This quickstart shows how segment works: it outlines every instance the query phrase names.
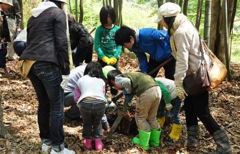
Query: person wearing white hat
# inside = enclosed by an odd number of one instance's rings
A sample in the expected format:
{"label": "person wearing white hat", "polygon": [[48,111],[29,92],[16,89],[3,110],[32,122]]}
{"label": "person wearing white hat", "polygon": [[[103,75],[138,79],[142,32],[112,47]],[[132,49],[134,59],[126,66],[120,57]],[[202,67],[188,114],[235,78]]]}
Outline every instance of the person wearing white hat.
{"label": "person wearing white hat", "polygon": [[[207,130],[213,137],[217,145],[216,149],[217,153],[226,154],[230,154],[232,153],[228,138],[223,128],[219,126],[210,113],[208,103],[209,94],[207,90],[204,91],[195,95],[187,94],[183,87],[183,81],[189,71],[196,72],[200,66],[202,62],[200,47],[201,44],[198,31],[193,25],[187,18],[186,16],[181,13],[181,9],[178,5],[174,3],[168,2],[160,6],[158,13],[158,17],[156,22],[159,22],[168,29],[168,33],[171,35],[170,42],[173,54],[176,58],[176,68],[174,76],[175,80],[176,88],[176,92],[179,98],[185,99],[185,110],[187,130],[187,148],[192,149],[196,148],[198,144],[199,130],[197,117],[202,122]],[[204,51],[204,57],[206,57],[207,66],[209,66],[208,56]]]}
{"label": "person wearing white hat", "polygon": [[66,4],[66,0],[50,0],[39,3],[38,7],[31,10],[32,16],[29,18],[27,28],[27,46],[20,58],[21,61],[29,67],[28,76],[32,83],[37,95],[39,105],[38,108],[38,123],[40,132],[40,136],[42,144],[41,148],[42,152],[47,153],[51,149],[51,154],[75,154],[74,150],[70,150],[64,146],[64,132],[63,128],[64,108],[64,93],[61,85],[62,79],[62,75],[68,75],[70,71],[69,65],[68,50],[66,27],[66,15],[62,8]]}

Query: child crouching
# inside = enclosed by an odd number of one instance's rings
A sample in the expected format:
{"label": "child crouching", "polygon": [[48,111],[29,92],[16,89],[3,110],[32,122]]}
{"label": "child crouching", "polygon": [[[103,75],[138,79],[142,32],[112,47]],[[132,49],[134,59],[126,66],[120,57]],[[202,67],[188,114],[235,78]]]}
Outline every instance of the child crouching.
{"label": "child crouching", "polygon": [[115,89],[120,90],[125,90],[127,94],[125,95],[129,95],[132,94],[137,96],[138,98],[136,104],[136,110],[135,117],[137,125],[139,132],[139,138],[136,138],[138,137],[133,138],[133,143],[141,146],[143,149],[148,150],[149,148],[149,143],[151,146],[158,147],[160,144],[160,140],[159,142],[161,132],[160,127],[158,123],[156,118],[158,106],[161,98],[161,91],[158,85],[154,79],[150,76],[140,72],[136,72],[126,73],[122,74],[119,70],[113,70],[108,73],[108,81],[113,85]]}
{"label": "child crouching", "polygon": [[169,137],[173,140],[179,140],[182,129],[182,127],[180,118],[179,114],[182,100],[177,97],[176,92],[176,87],[174,81],[169,79],[163,78],[155,78],[156,82],[158,83],[161,88],[163,95],[164,101],[161,101],[159,106],[158,111],[157,118],[161,128],[163,128],[165,121],[165,113],[166,115],[165,108],[166,104],[170,104],[171,102],[172,107],[168,115],[168,116],[172,121],[173,122],[171,131],[169,135]]}
{"label": "child crouching", "polygon": [[104,76],[103,74],[101,65],[97,62],[90,62],[86,67],[85,71],[84,72],[84,76],[78,80],[76,88],[75,87],[75,93],[79,93],[76,91],[80,91],[80,96],[77,103],[78,103],[82,117],[83,121],[83,135],[84,139],[83,143],[86,148],[86,149],[91,150],[92,148],[92,142],[94,139],[95,145],[95,150],[102,150],[103,148],[103,144],[101,138],[103,136],[102,129],[101,120],[105,112],[105,106],[106,102],[105,95],[105,87],[106,85],[104,81]]}

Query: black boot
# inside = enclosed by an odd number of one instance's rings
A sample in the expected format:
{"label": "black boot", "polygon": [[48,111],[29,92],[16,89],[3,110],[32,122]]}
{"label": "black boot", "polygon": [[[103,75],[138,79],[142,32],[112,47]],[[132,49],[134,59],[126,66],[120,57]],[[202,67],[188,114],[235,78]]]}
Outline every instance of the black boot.
{"label": "black boot", "polygon": [[213,133],[213,137],[215,142],[217,145],[216,153],[219,154],[232,154],[231,146],[230,146],[228,138],[223,128],[220,128],[222,129],[216,131],[216,132]]}
{"label": "black boot", "polygon": [[187,149],[190,151],[192,151],[196,149],[199,143],[199,135],[200,133],[198,125],[194,125],[194,126],[187,127]]}

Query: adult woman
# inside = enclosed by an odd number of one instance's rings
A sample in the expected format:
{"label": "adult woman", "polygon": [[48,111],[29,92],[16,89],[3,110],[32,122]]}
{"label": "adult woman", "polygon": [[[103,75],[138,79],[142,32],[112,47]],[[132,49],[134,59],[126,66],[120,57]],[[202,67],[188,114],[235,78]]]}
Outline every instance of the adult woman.
{"label": "adult woman", "polygon": [[40,137],[42,142],[42,151],[46,152],[52,147],[51,154],[61,153],[62,154],[75,154],[75,152],[64,147],[63,115],[64,99],[63,90],[60,85],[62,80],[62,74],[66,75],[70,73],[69,67],[68,52],[66,30],[66,16],[62,8],[66,0],[48,0],[50,1],[45,1],[39,4],[37,8],[31,9],[32,17],[28,20],[27,33],[27,46],[20,58],[20,60],[24,60],[24,63],[33,64],[27,68],[31,68],[28,75],[36,92],[39,103],[38,112],[38,121],[40,133]]}
{"label": "adult woman", "polygon": [[[173,52],[176,58],[176,70],[174,75],[176,87],[176,91],[179,98],[185,99],[185,109],[187,129],[188,138],[187,145],[189,149],[197,146],[199,133],[198,121],[197,118],[199,118],[209,132],[213,137],[217,145],[216,153],[232,153],[231,148],[229,144],[228,138],[225,132],[216,122],[211,115],[209,110],[208,101],[209,94],[207,90],[203,92],[196,95],[187,95],[183,87],[183,81],[186,76],[187,72],[191,71],[196,72],[200,66],[200,65],[203,60],[200,49],[200,41],[198,32],[192,24],[187,18],[187,17],[180,13],[182,9],[176,4],[168,2],[162,5],[159,9],[157,22],[161,22],[168,30],[171,37],[170,41]],[[205,52],[204,53],[204,57],[208,57]],[[205,59],[207,62],[209,60]],[[206,64],[209,66],[209,63]]]}

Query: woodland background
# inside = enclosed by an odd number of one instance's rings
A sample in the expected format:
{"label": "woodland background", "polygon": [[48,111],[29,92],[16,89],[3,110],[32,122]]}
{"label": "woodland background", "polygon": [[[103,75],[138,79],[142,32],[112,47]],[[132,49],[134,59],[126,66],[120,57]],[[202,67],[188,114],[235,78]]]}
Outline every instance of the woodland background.
{"label": "woodland background", "polygon": [[[202,37],[206,40],[210,47],[221,60],[228,66],[229,72],[228,78],[220,86],[210,93],[210,109],[212,114],[219,124],[225,128],[230,140],[232,147],[234,153],[240,153],[240,62],[240,3],[235,0],[172,0],[182,6],[183,11],[199,30]],[[30,81],[21,77],[17,72],[16,66],[17,60],[6,63],[11,69],[10,75],[5,75],[0,72],[0,90],[1,94],[0,123],[0,153],[40,153],[40,145],[39,132],[37,122],[37,108],[38,104],[35,93]],[[74,14],[77,20],[84,24],[94,37],[94,28],[100,24],[99,17],[99,13],[100,9],[103,5],[110,4],[114,7],[115,6],[118,18],[117,24],[123,24],[131,27],[142,28],[147,27],[162,28],[153,22],[157,15],[158,6],[164,2],[163,0],[68,0],[68,8],[70,13]],[[131,138],[135,135],[130,131],[122,131],[127,128],[131,127],[134,122],[133,115],[124,117],[125,123],[121,123],[120,126],[114,134],[112,139],[104,138],[105,147],[103,152],[89,151],[85,151],[81,142],[82,138],[81,129],[82,131],[82,125],[81,120],[71,121],[65,117],[64,126],[66,134],[65,142],[67,147],[74,150],[78,153],[146,153],[142,150],[131,143]],[[163,127],[162,143],[160,148],[151,148],[150,153],[190,153],[185,150],[186,133],[185,126],[180,140],[170,145],[165,145],[165,139],[169,132],[170,126]],[[191,153],[205,153],[214,150],[216,146],[210,134],[205,130],[204,126],[200,122],[201,134],[199,150]],[[124,72],[138,70],[138,62],[134,54],[124,51],[120,59],[120,70]],[[35,7],[42,0],[20,0],[23,9],[23,22],[22,27],[26,27],[28,18],[30,17],[30,10]],[[108,112],[109,121],[112,122],[116,117],[117,110],[109,109]],[[184,113],[182,111],[181,116],[183,124],[185,124]],[[227,4],[227,17],[224,11],[224,4]],[[158,76],[164,76],[161,71]],[[131,109],[134,110],[134,101]],[[96,60],[96,54],[94,54],[94,60]],[[209,2],[211,2],[210,8],[208,6]],[[123,100],[119,100],[120,105]]]}

